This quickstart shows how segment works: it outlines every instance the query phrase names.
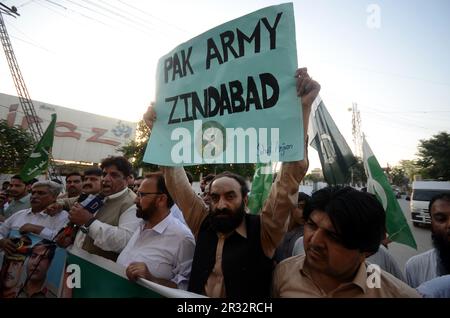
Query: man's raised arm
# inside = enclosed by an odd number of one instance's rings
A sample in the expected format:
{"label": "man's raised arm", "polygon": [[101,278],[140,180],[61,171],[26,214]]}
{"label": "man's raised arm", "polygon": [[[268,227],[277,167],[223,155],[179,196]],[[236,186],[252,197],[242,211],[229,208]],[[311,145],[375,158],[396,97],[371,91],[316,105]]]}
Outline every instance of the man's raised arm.
{"label": "man's raised arm", "polygon": [[[166,186],[174,202],[182,212],[186,222],[196,238],[201,224],[208,213],[208,208],[204,202],[195,192],[192,188],[187,177],[183,167],[169,167],[161,166],[160,168],[164,175]],[[156,114],[152,106],[149,106],[146,113],[144,114],[143,118],[145,122],[150,129],[150,135],[153,128],[153,124],[156,119]]]}
{"label": "man's raised arm", "polygon": [[307,154],[308,142],[308,123],[312,105],[320,90],[320,85],[309,77],[306,67],[296,70],[295,76],[297,79],[297,94],[301,99],[303,110],[304,140],[304,159],[300,161],[283,163],[275,181],[272,185],[271,190],[261,212],[261,241],[264,252],[267,257],[272,258],[277,247],[281,241],[287,229],[287,219],[291,210],[296,206],[297,202],[299,185],[306,173],[309,165]]}

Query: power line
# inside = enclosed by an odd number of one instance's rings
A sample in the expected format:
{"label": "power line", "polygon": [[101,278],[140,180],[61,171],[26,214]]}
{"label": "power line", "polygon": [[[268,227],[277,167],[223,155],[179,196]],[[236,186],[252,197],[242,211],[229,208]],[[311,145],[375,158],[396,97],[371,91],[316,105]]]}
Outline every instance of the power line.
{"label": "power line", "polygon": [[128,11],[123,10],[123,9],[113,5],[103,0],[97,0],[99,1],[103,3],[103,4],[115,9],[116,10],[117,10],[120,12],[126,13],[132,17],[138,19],[144,23],[147,24],[153,28],[154,26],[155,28],[155,24],[138,16],[133,14]]}
{"label": "power line", "polygon": [[134,24],[137,26],[142,27],[143,25],[145,30],[146,26],[131,19],[122,14],[115,11],[109,9],[103,6],[93,2],[89,0],[81,0],[91,5],[108,12],[113,15],[118,17],[124,20]]}
{"label": "power line", "polygon": [[29,0],[27,1],[26,1],[23,3],[17,6],[17,8],[19,8],[24,7],[24,6],[29,4],[35,0]]}
{"label": "power line", "polygon": [[73,9],[69,8],[57,3],[52,2],[54,1],[48,0],[44,0],[54,5],[64,9],[82,16],[88,19],[99,23],[103,25],[111,28],[112,26],[103,22],[104,21],[99,20],[80,12]]}
{"label": "power line", "polygon": [[119,2],[137,11],[154,19],[156,19],[164,23],[165,24],[185,33],[189,33],[186,30],[176,25],[157,17],[141,9],[127,3],[121,0],[116,0]]}
{"label": "power line", "polygon": [[[71,0],[64,0],[71,3],[88,11],[92,12],[96,14],[107,18],[111,20],[127,26],[134,29],[151,36],[153,35],[149,33],[142,29],[137,27],[134,25],[117,19],[105,14],[104,13],[87,6],[81,4]],[[158,35],[160,36],[163,38],[165,38],[161,36],[162,35]]]}
{"label": "power line", "polygon": [[55,53],[50,50],[36,42],[29,36],[25,33],[12,24],[10,23],[8,23],[8,28],[10,28],[10,27],[14,29],[18,32],[20,33],[28,39],[29,39],[28,41],[23,39],[16,36],[11,35],[11,37],[35,47],[48,52],[51,53]]}
{"label": "power line", "polygon": [[383,71],[380,71],[366,67],[364,67],[349,63],[344,63],[340,61],[339,62],[339,63],[332,62],[327,60],[319,59],[319,61],[326,63],[331,64],[334,66],[346,69],[350,68],[360,70],[365,72],[378,74],[386,76],[397,77],[412,80],[424,82],[435,85],[450,86],[450,83],[441,82],[427,79],[409,75],[407,74],[401,74]]}
{"label": "power line", "polygon": [[[43,7],[52,12],[67,19],[68,19],[68,16],[67,16],[56,10],[55,10],[52,8],[41,2],[34,0],[32,1],[37,4],[38,4],[38,5]],[[44,1],[46,0],[42,0]]]}
{"label": "power line", "polygon": [[47,52],[55,54],[55,53],[47,49],[46,48],[39,45],[35,44],[31,42],[20,38],[15,36],[11,35],[11,37],[17,40],[21,41],[34,47],[38,48]]}

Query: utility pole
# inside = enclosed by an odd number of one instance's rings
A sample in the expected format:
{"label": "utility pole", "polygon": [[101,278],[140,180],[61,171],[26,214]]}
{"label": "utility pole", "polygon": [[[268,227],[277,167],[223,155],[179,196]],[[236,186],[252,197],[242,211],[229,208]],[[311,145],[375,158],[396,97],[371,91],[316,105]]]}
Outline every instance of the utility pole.
{"label": "utility pole", "polygon": [[361,120],[360,113],[359,111],[356,103],[353,103],[352,108],[352,131],[355,150],[355,155],[360,158],[362,158],[362,141]]}
{"label": "utility pole", "polygon": [[[12,6],[11,8],[0,2],[0,38],[11,73],[16,89],[19,100],[21,106],[28,124],[28,128],[35,143],[39,142],[43,135],[43,131],[39,121],[32,101],[30,97],[17,61],[3,18],[3,14],[4,14],[14,17],[20,16],[16,7]],[[50,155],[49,175],[55,178],[59,179],[54,166],[53,160]]]}

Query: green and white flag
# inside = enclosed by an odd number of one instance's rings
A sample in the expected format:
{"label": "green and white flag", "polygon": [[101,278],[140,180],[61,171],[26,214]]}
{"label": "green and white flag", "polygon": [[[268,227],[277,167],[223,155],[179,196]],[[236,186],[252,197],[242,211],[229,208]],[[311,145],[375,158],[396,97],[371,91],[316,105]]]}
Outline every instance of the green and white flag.
{"label": "green and white flag", "polygon": [[404,244],[416,249],[417,249],[417,245],[401,208],[385,175],[377,160],[364,137],[363,142],[363,151],[364,165],[367,177],[367,188],[368,192],[374,194],[381,203],[386,212],[386,228],[389,240]]}
{"label": "green and white flag", "polygon": [[310,145],[318,151],[324,177],[327,183],[331,185],[344,184],[349,182],[351,173],[349,168],[357,162],[350,148],[343,137],[325,106],[322,100],[318,97],[314,104],[317,105],[313,110],[310,119],[311,134],[310,135],[311,140]]}
{"label": "green and white flag", "polygon": [[273,168],[272,163],[263,164],[259,162],[256,166],[255,173],[253,179],[251,191],[249,198],[248,207],[251,214],[259,214],[269,194],[272,185],[273,177]]}
{"label": "green and white flag", "polygon": [[51,114],[52,118],[50,123],[43,135],[41,139],[36,146],[20,172],[21,179],[26,182],[41,174],[42,172],[46,171],[48,167],[49,157],[50,152],[53,145],[55,125],[56,123],[56,114]]}
{"label": "green and white flag", "polygon": [[88,253],[81,249],[73,247],[68,248],[66,273],[67,273],[64,284],[64,290],[62,296],[66,298],[204,298],[204,296],[179,289],[166,287],[141,278],[134,282],[129,280],[126,275],[124,267],[112,261],[99,256]]}

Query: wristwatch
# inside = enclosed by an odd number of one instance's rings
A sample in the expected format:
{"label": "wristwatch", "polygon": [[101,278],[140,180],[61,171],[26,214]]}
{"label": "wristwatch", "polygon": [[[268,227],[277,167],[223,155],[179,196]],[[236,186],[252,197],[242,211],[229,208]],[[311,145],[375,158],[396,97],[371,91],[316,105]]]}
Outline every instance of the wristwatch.
{"label": "wristwatch", "polygon": [[83,225],[80,226],[80,230],[85,234],[87,234],[89,231],[89,226],[96,220],[94,217],[92,218],[87,222]]}

